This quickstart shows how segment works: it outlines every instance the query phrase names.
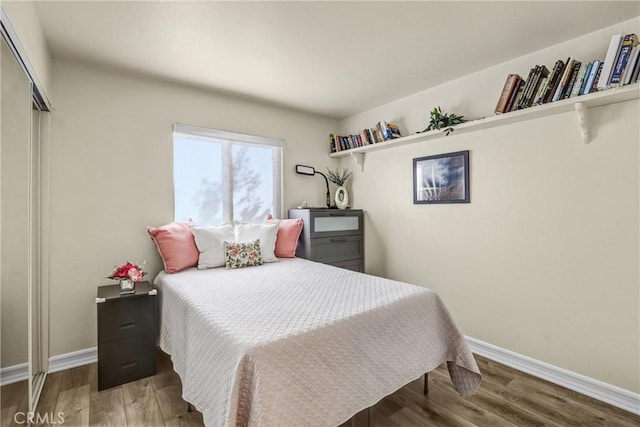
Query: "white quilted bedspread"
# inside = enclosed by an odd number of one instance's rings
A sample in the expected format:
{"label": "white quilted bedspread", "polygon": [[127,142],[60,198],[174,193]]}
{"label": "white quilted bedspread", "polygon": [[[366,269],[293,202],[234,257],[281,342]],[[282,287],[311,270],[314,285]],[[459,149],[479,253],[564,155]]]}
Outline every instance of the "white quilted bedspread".
{"label": "white quilted bedspread", "polygon": [[175,274],[160,273],[154,283],[160,287],[161,321],[160,346],[171,355],[175,370],[183,380],[183,398],[202,411],[206,426],[261,426],[306,427],[339,425],[358,412],[446,361],[455,386],[462,394],[472,394],[480,384],[480,372],[469,348],[438,296],[428,289],[299,259],[288,259],[262,266],[230,270],[219,268],[207,270],[192,269]]}

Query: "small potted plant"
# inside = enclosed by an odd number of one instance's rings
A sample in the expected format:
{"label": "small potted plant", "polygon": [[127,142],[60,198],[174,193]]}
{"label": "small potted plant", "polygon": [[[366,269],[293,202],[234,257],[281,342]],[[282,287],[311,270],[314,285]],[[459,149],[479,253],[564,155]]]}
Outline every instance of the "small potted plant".
{"label": "small potted plant", "polygon": [[330,181],[338,186],[334,198],[336,205],[339,209],[346,209],[348,206],[348,193],[344,185],[348,178],[353,174],[348,169],[344,169],[341,173],[338,168],[334,171],[327,168],[327,172],[329,181]]}
{"label": "small potted plant", "polygon": [[127,261],[124,265],[115,268],[111,275],[106,278],[118,281],[120,286],[120,293],[122,294],[135,293],[135,283],[141,281],[146,273],[141,266],[131,263]]}
{"label": "small potted plant", "polygon": [[454,131],[453,126],[466,122],[463,116],[457,115],[453,113],[445,113],[443,114],[440,106],[433,108],[430,113],[430,118],[428,126],[423,132],[438,129],[444,131],[447,136]]}

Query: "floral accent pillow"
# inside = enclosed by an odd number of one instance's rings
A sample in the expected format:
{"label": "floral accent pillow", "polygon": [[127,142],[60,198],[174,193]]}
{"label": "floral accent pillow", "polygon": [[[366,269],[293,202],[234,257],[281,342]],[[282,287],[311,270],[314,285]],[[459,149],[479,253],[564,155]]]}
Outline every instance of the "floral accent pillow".
{"label": "floral accent pillow", "polygon": [[253,266],[258,266],[263,264],[263,261],[260,248],[260,239],[249,242],[232,242],[224,241],[225,261],[225,269],[232,269]]}

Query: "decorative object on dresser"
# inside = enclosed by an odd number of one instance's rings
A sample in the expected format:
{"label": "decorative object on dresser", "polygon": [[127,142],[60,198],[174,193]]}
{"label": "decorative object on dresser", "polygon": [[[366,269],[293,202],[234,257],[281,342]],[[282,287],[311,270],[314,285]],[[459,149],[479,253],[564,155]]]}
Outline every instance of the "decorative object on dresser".
{"label": "decorative object on dresser", "polygon": [[115,268],[111,275],[106,278],[119,281],[120,291],[121,294],[127,294],[134,293],[135,283],[141,281],[146,274],[143,270],[143,268],[136,264],[133,264],[127,261],[124,265]]}
{"label": "decorative object on dresser", "polygon": [[99,286],[96,301],[97,307],[98,345],[98,391],[156,374],[155,336],[156,324],[156,299],[157,291],[148,281],[138,282],[132,294],[124,295],[120,293],[119,285]]}
{"label": "decorative object on dresser", "polygon": [[327,169],[328,175],[329,182],[330,181],[337,185],[338,187],[336,191],[334,200],[338,209],[347,209],[349,200],[348,193],[344,185],[352,173],[345,169],[341,172],[337,169],[334,171]]}
{"label": "decorative object on dresser", "polygon": [[303,220],[304,226],[301,233],[296,251],[296,256],[323,263],[364,273],[364,232],[363,211],[355,209],[338,211],[320,208],[312,208],[310,209],[289,209],[288,214],[289,218],[299,218]]}
{"label": "decorative object on dresser", "polygon": [[469,150],[423,157],[413,159],[413,204],[421,204],[464,203],[470,203],[469,180]]}
{"label": "decorative object on dresser", "polygon": [[302,175],[313,176],[317,174],[322,176],[324,178],[326,185],[326,202],[327,208],[331,208],[331,198],[327,176],[320,172],[316,171],[314,167],[303,165],[299,165],[299,163],[296,167],[296,173]]}

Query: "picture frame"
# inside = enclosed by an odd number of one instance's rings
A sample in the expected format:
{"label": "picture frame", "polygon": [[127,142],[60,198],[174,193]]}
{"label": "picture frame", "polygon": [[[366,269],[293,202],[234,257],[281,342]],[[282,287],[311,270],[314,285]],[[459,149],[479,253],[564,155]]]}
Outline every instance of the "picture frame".
{"label": "picture frame", "polygon": [[419,204],[470,203],[469,155],[469,150],[461,151],[422,157],[413,159],[413,204]]}

